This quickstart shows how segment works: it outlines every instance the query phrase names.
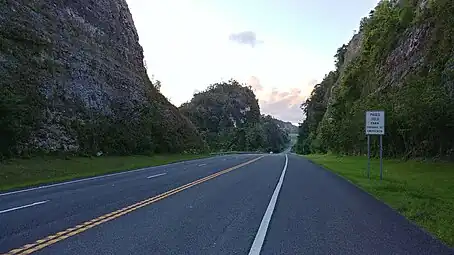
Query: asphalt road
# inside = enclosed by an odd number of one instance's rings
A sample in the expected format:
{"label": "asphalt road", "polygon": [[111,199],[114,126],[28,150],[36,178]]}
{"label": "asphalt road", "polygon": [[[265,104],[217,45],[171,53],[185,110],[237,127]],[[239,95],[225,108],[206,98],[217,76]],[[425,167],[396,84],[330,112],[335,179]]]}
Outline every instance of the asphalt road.
{"label": "asphalt road", "polygon": [[346,181],[298,156],[280,154],[266,155],[242,154],[221,156],[143,169],[135,171],[26,190],[0,194],[0,253],[21,254],[250,254],[440,254],[454,254],[452,250],[411,223],[391,209]]}

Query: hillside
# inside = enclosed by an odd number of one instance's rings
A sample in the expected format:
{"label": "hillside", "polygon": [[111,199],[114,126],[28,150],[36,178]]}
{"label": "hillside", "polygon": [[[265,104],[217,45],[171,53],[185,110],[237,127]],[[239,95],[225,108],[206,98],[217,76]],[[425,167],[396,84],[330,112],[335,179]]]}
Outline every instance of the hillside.
{"label": "hillside", "polygon": [[[369,16],[361,20],[359,32],[355,34],[349,43],[340,47],[336,54],[336,69],[328,74],[320,84],[316,85],[310,97],[303,105],[306,120],[301,124],[297,151],[301,153],[322,152],[330,152],[356,155],[366,153],[366,137],[364,133],[364,115],[366,110],[381,109],[386,110],[386,134],[384,138],[384,154],[389,157],[453,157],[454,147],[454,2],[449,0],[401,0],[399,1],[382,1]],[[375,139],[372,146],[377,146]]]}
{"label": "hillside", "polygon": [[250,88],[243,86],[234,80],[230,81],[211,85],[204,91],[195,94],[191,101],[184,104],[180,107],[180,111],[192,121],[209,145],[211,150],[258,151],[273,151],[277,152],[282,150],[288,142],[288,137],[284,130],[279,127],[271,116],[262,116],[260,110],[256,96]]}
{"label": "hillside", "polygon": [[286,122],[278,119],[274,119],[274,122],[282,129],[289,134],[297,134],[298,132],[298,126],[293,125],[291,122]]}
{"label": "hillside", "polygon": [[38,153],[66,153],[91,154],[101,151],[114,154],[126,154],[148,152],[180,152],[190,150],[203,150],[205,145],[193,124],[180,114],[177,108],[168,102],[150,82],[143,64],[143,51],[138,42],[139,38],[125,0],[71,1],[37,1],[11,0],[0,3],[0,78],[0,112],[0,158]]}

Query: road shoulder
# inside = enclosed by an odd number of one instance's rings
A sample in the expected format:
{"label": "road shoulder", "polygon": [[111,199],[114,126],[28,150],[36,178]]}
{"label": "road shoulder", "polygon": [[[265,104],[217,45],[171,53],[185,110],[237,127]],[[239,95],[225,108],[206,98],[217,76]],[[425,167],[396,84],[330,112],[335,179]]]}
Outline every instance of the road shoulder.
{"label": "road shoulder", "polygon": [[284,183],[270,227],[269,233],[266,238],[262,254],[422,254],[451,254],[451,250],[439,241],[430,236],[390,208],[340,177],[318,166],[299,156],[289,155],[289,165]]}

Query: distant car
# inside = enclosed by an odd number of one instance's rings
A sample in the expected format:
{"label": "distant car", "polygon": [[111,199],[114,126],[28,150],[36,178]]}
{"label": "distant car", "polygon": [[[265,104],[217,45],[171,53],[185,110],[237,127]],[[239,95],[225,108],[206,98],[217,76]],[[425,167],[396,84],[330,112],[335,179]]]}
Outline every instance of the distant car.
{"label": "distant car", "polygon": [[270,154],[273,154],[273,151],[270,151]]}

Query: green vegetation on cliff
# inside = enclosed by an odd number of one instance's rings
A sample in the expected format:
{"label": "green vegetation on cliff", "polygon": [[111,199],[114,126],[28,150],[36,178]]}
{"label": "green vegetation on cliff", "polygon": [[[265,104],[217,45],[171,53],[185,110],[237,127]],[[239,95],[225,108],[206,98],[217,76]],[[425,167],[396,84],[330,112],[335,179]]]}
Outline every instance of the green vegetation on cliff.
{"label": "green vegetation on cliff", "polygon": [[113,1],[107,0],[91,1],[89,9],[85,1],[73,1],[69,3],[50,1],[1,1],[0,6],[0,84],[0,159],[38,154],[72,154],[93,155],[99,152],[106,154],[123,155],[135,154],[199,152],[206,150],[206,145],[192,123],[158,91],[159,82],[152,84],[147,75],[143,62],[143,51],[138,41],[138,36],[125,1]]}
{"label": "green vegetation on cliff", "polygon": [[278,127],[275,120],[270,116],[261,116],[258,102],[255,95],[251,89],[240,84],[234,80],[229,80],[231,81],[210,85],[204,92],[196,93],[191,101],[182,105],[179,110],[192,121],[207,142],[211,150],[216,151],[222,150],[227,151],[272,151],[277,152],[283,150],[289,141],[288,134],[282,129]]}
{"label": "green vegetation on cliff", "polygon": [[177,108],[169,104],[161,104],[167,100],[154,89],[150,89],[149,102],[129,109],[116,109],[114,117],[104,116],[100,114],[90,122],[86,122],[82,120],[74,119],[71,123],[69,129],[75,131],[80,145],[80,151],[92,155],[99,151],[106,152],[116,155],[122,155],[156,153],[176,153],[185,152],[198,153],[206,150],[206,146],[193,124],[181,115]]}
{"label": "green vegetation on cliff", "polygon": [[[364,133],[364,115],[366,110],[381,109],[386,110],[386,134],[384,138],[384,154],[390,157],[454,157],[454,15],[454,2],[447,0],[425,1],[403,0],[401,1],[381,1],[371,14],[362,20],[359,33],[356,37],[360,39],[360,45],[355,48],[356,54],[351,53],[354,44],[341,46],[336,55],[336,70],[328,74],[320,84],[316,85],[310,97],[302,106],[306,119],[300,126],[299,138],[296,150],[300,153],[329,152],[357,155],[366,153],[366,137]],[[356,55],[346,61],[346,56]],[[377,146],[375,140],[373,146]]]}
{"label": "green vegetation on cliff", "polygon": [[44,98],[39,91],[39,85],[42,77],[49,76],[54,69],[55,64],[48,61],[40,61],[35,58],[44,50],[49,49],[49,43],[38,36],[31,28],[31,21],[24,21],[23,26],[13,26],[13,21],[10,21],[0,27],[0,60],[2,55],[8,54],[13,61],[0,61],[0,73],[1,77],[0,82],[0,158],[7,156],[18,155],[21,145],[27,142],[30,137],[32,131],[38,129],[38,126],[43,117],[42,112],[44,108]]}

